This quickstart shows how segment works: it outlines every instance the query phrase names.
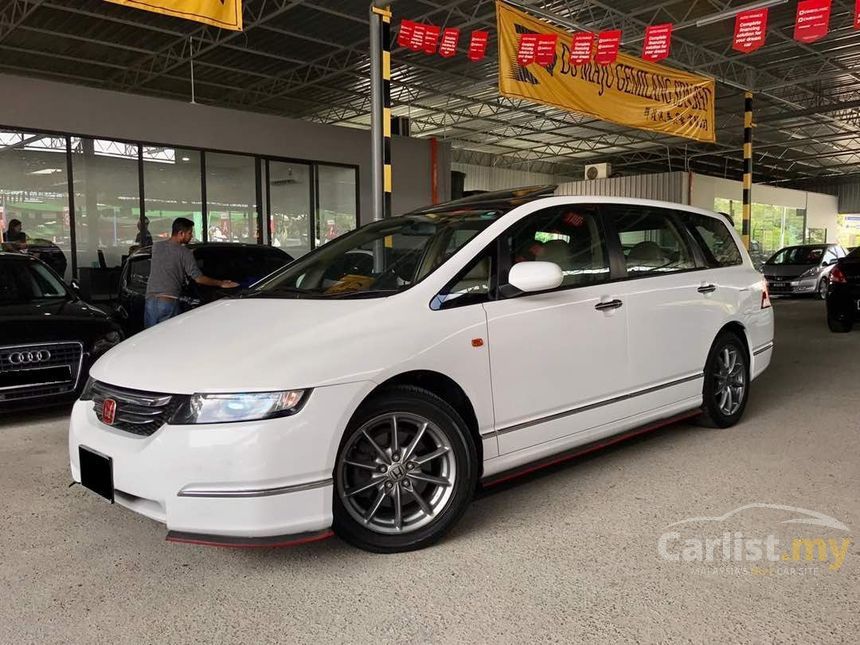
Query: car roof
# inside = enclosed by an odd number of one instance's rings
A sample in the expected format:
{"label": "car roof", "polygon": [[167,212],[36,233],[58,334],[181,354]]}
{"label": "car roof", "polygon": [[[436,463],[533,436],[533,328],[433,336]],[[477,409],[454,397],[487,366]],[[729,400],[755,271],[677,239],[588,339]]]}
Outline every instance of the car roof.
{"label": "car roof", "polygon": [[554,193],[558,185],[539,185],[498,192],[484,193],[457,200],[447,202],[406,213],[406,216],[426,214],[444,214],[449,211],[453,215],[462,210],[474,211],[479,210],[500,210],[509,211],[524,204],[545,202],[547,206],[586,204],[610,204],[638,206],[649,206],[657,208],[671,208],[675,210],[704,215],[709,217],[731,221],[725,214],[681,203],[639,198],[595,195],[559,195]]}
{"label": "car roof", "polygon": [[407,215],[418,215],[428,213],[438,213],[447,211],[470,210],[510,210],[519,205],[545,197],[552,196],[557,188],[557,184],[545,184],[500,191],[484,192],[466,197],[418,209],[407,213]]}

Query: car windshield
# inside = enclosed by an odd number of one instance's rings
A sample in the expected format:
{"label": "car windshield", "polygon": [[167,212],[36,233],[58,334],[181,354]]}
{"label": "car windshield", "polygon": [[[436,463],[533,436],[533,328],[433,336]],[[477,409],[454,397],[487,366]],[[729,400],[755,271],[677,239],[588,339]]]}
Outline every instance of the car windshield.
{"label": "car windshield", "polygon": [[796,247],[789,247],[782,249],[772,256],[767,262],[767,264],[774,265],[810,265],[819,263],[822,259],[826,247],[817,247],[800,246]]}
{"label": "car windshield", "polygon": [[67,297],[67,292],[62,282],[44,265],[35,261],[0,259],[0,305],[18,304],[47,299],[61,299]]}
{"label": "car windshield", "polygon": [[503,215],[499,210],[471,209],[436,213],[427,212],[399,217],[369,224],[327,243],[254,287],[245,296],[274,297],[371,297],[386,296],[407,289],[420,281],[449,259],[470,240]]}

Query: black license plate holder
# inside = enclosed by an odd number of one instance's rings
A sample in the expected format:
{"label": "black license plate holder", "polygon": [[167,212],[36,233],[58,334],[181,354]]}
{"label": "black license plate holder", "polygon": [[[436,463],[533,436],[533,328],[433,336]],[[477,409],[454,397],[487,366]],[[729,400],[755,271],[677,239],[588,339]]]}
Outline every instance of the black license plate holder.
{"label": "black license plate holder", "polygon": [[112,458],[85,447],[79,445],[79,458],[81,477],[81,485],[112,503],[114,502],[114,492]]}

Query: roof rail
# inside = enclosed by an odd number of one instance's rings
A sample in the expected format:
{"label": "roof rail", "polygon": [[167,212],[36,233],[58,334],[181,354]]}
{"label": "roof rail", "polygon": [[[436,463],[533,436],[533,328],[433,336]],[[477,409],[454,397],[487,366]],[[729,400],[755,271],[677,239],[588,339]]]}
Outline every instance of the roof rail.
{"label": "roof rail", "polygon": [[554,184],[545,184],[498,191],[490,191],[478,193],[466,197],[437,204],[416,210],[411,214],[418,214],[477,204],[482,204],[494,202],[519,201],[525,202],[540,197],[553,195],[558,185]]}

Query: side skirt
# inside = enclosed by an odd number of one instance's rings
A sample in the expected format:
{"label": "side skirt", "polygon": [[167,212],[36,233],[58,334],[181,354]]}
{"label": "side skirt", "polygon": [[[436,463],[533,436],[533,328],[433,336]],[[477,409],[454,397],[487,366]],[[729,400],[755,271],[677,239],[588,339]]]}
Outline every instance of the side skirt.
{"label": "side skirt", "polygon": [[557,464],[562,463],[609,446],[681,421],[696,417],[701,414],[701,408],[679,414],[635,428],[608,438],[590,443],[519,466],[513,469],[492,475],[481,480],[481,485],[486,488],[500,484]]}
{"label": "side skirt", "polygon": [[261,537],[242,537],[211,535],[171,531],[166,535],[166,541],[178,543],[231,548],[287,548],[324,540],[334,536],[333,530],[328,529],[320,531],[288,535]]}

